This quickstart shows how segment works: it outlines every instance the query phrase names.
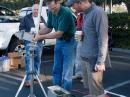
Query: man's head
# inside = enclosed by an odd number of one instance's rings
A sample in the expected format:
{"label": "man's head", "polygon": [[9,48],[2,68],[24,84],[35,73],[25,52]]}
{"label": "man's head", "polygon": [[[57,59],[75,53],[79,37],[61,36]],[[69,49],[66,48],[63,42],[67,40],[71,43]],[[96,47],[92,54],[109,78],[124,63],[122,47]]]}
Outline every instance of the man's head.
{"label": "man's head", "polygon": [[89,8],[91,4],[92,1],[90,0],[68,0],[66,3],[67,6],[71,7],[77,11],[75,12],[82,12]]}
{"label": "man's head", "polygon": [[57,14],[59,12],[60,6],[60,0],[46,0],[46,3],[48,7],[53,13]]}
{"label": "man's head", "polygon": [[35,17],[39,16],[38,15],[38,11],[39,5],[38,4],[34,4],[32,7],[32,15]]}

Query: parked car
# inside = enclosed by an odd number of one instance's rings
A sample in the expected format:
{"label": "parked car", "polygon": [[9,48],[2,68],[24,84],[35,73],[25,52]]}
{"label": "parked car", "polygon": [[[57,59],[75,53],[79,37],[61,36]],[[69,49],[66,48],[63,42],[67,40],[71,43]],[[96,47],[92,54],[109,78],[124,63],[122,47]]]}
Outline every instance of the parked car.
{"label": "parked car", "polygon": [[22,8],[19,13],[19,17],[22,18],[28,14],[30,14],[32,11],[32,7],[24,7],[26,8]]}
{"label": "parked car", "polygon": [[[11,10],[5,7],[1,6],[0,7],[0,57],[3,54],[10,52],[13,52],[18,44],[19,44],[19,40],[18,39],[14,34],[19,31],[19,29],[20,19],[27,15],[28,14],[32,12],[32,11],[31,7],[22,8],[20,11],[19,17],[18,15],[17,15]],[[45,46],[50,46],[55,44],[55,39],[46,39],[45,42]],[[45,20],[47,21],[47,7],[43,7],[42,10],[42,14]]]}
{"label": "parked car", "polygon": [[19,17],[11,10],[5,7],[1,6],[0,7],[0,55],[4,54],[3,53],[3,51],[10,52],[14,51],[15,48],[18,44],[18,39],[19,38],[15,37],[14,32],[15,34],[17,30],[18,32],[19,21]]}
{"label": "parked car", "polygon": [[[13,52],[18,44],[19,44],[19,40],[18,39],[14,34],[19,31],[19,29],[20,19],[21,19],[28,14],[32,12],[32,8],[30,7],[22,8],[20,11],[19,16],[18,16],[11,10],[5,7],[1,6],[0,7],[0,57],[3,53],[4,50],[6,53],[9,52]],[[47,23],[47,17],[48,7],[44,6],[42,8],[42,12],[41,14]],[[57,40],[54,39],[45,39],[45,46],[50,46],[55,45],[55,41]],[[55,32],[54,31],[53,29],[51,33]]]}

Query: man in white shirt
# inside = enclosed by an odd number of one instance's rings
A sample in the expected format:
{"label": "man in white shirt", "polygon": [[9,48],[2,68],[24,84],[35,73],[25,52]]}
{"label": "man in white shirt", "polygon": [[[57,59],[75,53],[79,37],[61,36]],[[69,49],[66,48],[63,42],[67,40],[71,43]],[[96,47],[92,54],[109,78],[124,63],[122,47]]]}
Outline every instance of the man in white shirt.
{"label": "man in white shirt", "polygon": [[[38,24],[38,10],[39,6],[38,4],[34,4],[32,7],[32,13],[26,16],[22,19],[20,23],[19,30],[25,30],[25,32],[36,34],[37,30],[36,32],[36,27]],[[40,70],[41,58],[42,50],[43,46],[42,41],[38,41],[37,44],[37,46],[34,51],[35,56],[34,57],[34,69],[38,75],[40,74]],[[27,76],[25,84],[25,86],[29,87],[30,85],[30,76],[28,74],[30,71],[30,56],[29,52],[30,46],[29,47],[30,41],[24,41],[25,48],[26,52],[25,59],[26,72]],[[43,17],[41,17],[40,24],[40,28],[46,25],[44,25],[45,23],[45,19],[44,21]]]}

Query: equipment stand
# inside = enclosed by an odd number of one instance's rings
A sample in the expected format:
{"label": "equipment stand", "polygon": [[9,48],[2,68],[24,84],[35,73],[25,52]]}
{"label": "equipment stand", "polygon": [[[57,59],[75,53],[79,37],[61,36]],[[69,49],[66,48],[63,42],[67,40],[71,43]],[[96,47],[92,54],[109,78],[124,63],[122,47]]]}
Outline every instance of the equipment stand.
{"label": "equipment stand", "polygon": [[35,76],[40,86],[45,97],[48,97],[46,93],[44,87],[43,89],[42,83],[41,83],[39,78],[35,70],[34,69],[34,58],[35,54],[34,56],[34,51],[36,47],[35,43],[30,43],[29,47],[30,46],[29,52],[30,50],[30,72],[26,75],[25,75],[19,88],[15,96],[15,97],[19,97],[18,96],[24,85],[25,81],[28,75],[29,77],[30,75],[30,93],[28,97],[36,97],[34,93],[33,92],[33,84],[34,78]]}

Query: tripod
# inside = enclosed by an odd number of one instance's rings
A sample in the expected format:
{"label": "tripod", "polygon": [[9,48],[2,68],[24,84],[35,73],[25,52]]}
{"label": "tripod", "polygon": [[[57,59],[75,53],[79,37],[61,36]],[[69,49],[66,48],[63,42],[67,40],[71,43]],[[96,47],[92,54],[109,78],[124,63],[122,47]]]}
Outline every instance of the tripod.
{"label": "tripod", "polygon": [[[16,97],[18,97],[19,94],[22,89],[23,86],[28,75],[29,76],[30,74],[30,93],[28,97],[36,97],[34,93],[33,92],[33,86],[34,88],[33,84],[34,78],[35,76],[40,86],[45,97],[47,97],[47,95],[44,88],[43,89],[42,83],[41,83],[39,78],[37,74],[34,69],[34,58],[35,54],[34,56],[34,51],[36,47],[36,44],[32,42],[29,44],[30,50],[29,48],[30,58],[30,72],[26,75],[25,75],[19,88],[15,96]],[[21,51],[21,50],[20,49],[20,51]]]}

